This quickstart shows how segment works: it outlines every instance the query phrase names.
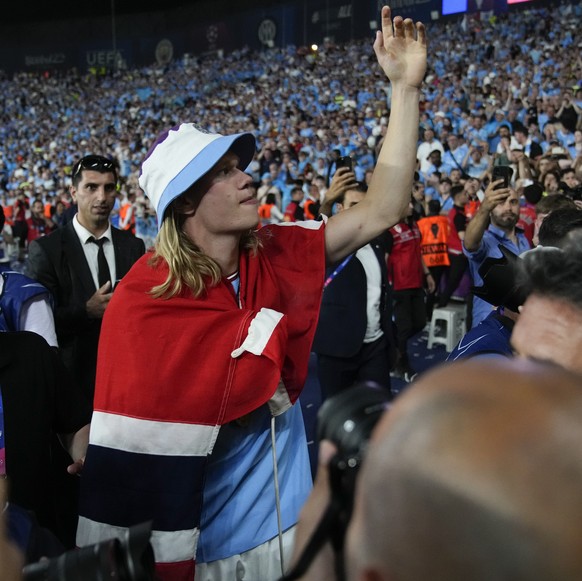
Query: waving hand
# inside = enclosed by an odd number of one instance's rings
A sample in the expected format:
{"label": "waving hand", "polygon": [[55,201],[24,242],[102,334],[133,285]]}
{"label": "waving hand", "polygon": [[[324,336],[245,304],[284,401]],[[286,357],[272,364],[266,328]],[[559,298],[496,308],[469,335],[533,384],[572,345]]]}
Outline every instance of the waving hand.
{"label": "waving hand", "polygon": [[392,20],[390,7],[384,6],[382,10],[382,31],[377,31],[374,47],[378,62],[387,76],[393,84],[399,83],[416,88],[420,87],[426,70],[427,48],[425,28],[423,24],[417,21],[416,26],[410,18],[404,20],[399,15]]}

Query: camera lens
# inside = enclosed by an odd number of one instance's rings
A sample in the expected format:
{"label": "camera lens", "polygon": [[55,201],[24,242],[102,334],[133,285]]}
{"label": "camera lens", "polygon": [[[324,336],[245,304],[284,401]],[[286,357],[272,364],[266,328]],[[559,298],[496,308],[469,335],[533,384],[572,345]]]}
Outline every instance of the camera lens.
{"label": "camera lens", "polygon": [[151,532],[151,523],[147,522],[132,527],[127,531],[122,539],[110,539],[97,544],[85,547],[77,550],[69,551],[58,557],[26,566],[23,571],[23,581],[103,581],[108,580],[131,581],[154,581],[154,556],[149,540]]}
{"label": "camera lens", "polygon": [[390,393],[373,382],[359,384],[342,392],[327,400],[323,403],[318,416],[318,434],[319,440],[328,439],[336,445],[341,456],[349,457],[350,456],[359,455],[367,442],[378,420],[386,409],[390,400]]}
{"label": "camera lens", "polygon": [[318,414],[318,440],[328,439],[336,445],[341,455],[349,456],[359,453],[364,445],[368,440],[377,421],[387,408],[390,400],[390,392],[382,388],[374,382],[361,382],[355,386],[345,390],[324,402]]}

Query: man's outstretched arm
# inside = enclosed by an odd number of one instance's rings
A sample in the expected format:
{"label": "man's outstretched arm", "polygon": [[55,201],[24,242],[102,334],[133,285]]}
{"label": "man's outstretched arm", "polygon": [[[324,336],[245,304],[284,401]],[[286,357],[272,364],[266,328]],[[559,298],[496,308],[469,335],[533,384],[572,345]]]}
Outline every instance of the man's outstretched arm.
{"label": "man's outstretched arm", "polygon": [[334,263],[361,247],[388,228],[399,222],[407,209],[411,194],[416,157],[419,116],[419,91],[426,69],[427,50],[425,25],[397,16],[392,21],[390,9],[385,6],[382,10],[382,31],[377,32],[374,47],[378,62],[392,84],[391,113],[387,132],[365,200],[348,210],[330,218],[326,230],[326,258],[329,263]]}

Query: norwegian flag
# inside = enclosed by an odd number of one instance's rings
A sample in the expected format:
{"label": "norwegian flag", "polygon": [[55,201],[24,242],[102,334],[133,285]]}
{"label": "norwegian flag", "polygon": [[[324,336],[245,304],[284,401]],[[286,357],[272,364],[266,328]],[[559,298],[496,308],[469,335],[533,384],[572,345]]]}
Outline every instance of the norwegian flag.
{"label": "norwegian flag", "polygon": [[[167,278],[167,265],[151,266],[151,253],[138,261],[117,288],[104,316],[100,340],[94,410],[89,447],[84,468],[77,545],[84,546],[123,534],[129,526],[152,519],[153,523],[152,540],[159,578],[169,581],[193,579],[200,521],[206,463],[222,425],[243,416],[268,402],[274,415],[297,400],[306,377],[309,354],[319,312],[325,270],[324,222],[302,222],[266,226],[258,232],[263,244],[256,255],[245,253],[241,256],[239,302],[227,280],[209,289],[202,298],[194,298],[189,290],[171,299],[154,299],[148,292]],[[271,401],[282,379],[288,397]]]}

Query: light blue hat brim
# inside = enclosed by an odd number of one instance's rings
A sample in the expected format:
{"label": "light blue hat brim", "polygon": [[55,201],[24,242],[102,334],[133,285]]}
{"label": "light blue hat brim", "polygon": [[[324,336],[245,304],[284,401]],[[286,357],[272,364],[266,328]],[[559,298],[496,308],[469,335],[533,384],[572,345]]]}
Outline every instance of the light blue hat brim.
{"label": "light blue hat brim", "polygon": [[158,229],[161,225],[167,208],[172,201],[181,195],[211,170],[222,157],[229,151],[237,155],[240,159],[239,168],[244,171],[252,161],[255,151],[256,144],[254,136],[250,133],[243,133],[227,136],[223,136],[211,142],[178,173],[167,186],[161,196],[157,207]]}

